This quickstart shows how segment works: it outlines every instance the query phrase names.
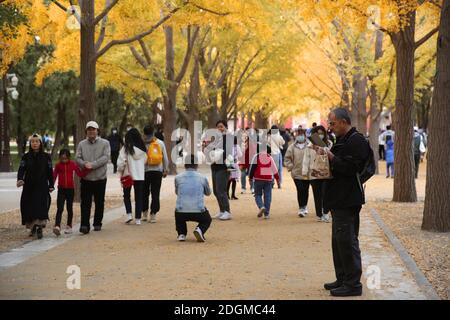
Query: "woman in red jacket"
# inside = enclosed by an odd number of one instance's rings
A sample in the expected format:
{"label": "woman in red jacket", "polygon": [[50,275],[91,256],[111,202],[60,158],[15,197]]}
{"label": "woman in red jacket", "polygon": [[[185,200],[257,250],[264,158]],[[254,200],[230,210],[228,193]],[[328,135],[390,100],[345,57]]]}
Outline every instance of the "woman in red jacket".
{"label": "woman in red jacket", "polygon": [[64,204],[66,201],[67,211],[68,213],[67,226],[64,234],[68,234],[72,233],[73,206],[74,194],[74,172],[80,177],[84,177],[89,173],[89,169],[81,170],[73,160],[70,160],[71,155],[69,149],[61,149],[59,155],[59,161],[56,165],[53,173],[54,181],[58,180],[57,209],[55,225],[53,231],[58,237],[61,233],[61,229],[60,227],[62,218],[62,214],[64,210]]}

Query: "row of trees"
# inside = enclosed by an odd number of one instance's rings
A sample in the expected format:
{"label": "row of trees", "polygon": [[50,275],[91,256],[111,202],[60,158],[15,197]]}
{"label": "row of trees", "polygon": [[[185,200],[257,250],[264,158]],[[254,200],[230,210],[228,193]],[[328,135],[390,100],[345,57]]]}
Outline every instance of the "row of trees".
{"label": "row of trees", "polygon": [[[28,101],[14,104],[17,136],[21,139],[21,127],[33,106],[45,106],[54,112],[43,112],[47,120],[30,117],[30,126],[43,124],[50,120],[59,141],[67,141],[67,136],[73,134],[76,142],[82,138],[86,121],[95,117],[105,129],[115,125],[123,128],[128,121],[155,121],[158,115],[162,118],[165,136],[169,138],[177,125],[193,130],[194,120],[201,120],[210,127],[218,119],[237,119],[239,114],[260,127],[266,127],[270,116],[281,122],[289,116],[302,111],[319,110],[325,114],[330,107],[340,105],[350,110],[360,131],[368,133],[376,149],[380,118],[384,110],[392,111],[396,132],[394,201],[411,202],[417,201],[413,169],[412,139],[414,122],[418,120],[429,125],[430,136],[429,173],[427,177],[427,198],[442,205],[435,209],[427,199],[423,228],[447,231],[450,227],[449,208],[441,204],[448,201],[448,188],[442,180],[433,178],[433,170],[442,170],[446,163],[433,145],[433,137],[445,135],[444,128],[437,123],[445,118],[449,108],[444,91],[448,86],[445,61],[439,64],[439,57],[448,47],[446,18],[449,1],[434,1],[379,0],[372,3],[362,0],[306,1],[226,0],[214,2],[204,0],[152,1],[107,0],[85,1],[32,1],[16,0],[14,6],[28,22],[17,22],[16,37],[1,45],[3,73],[13,66],[28,79],[29,88],[24,88]],[[40,99],[33,99],[33,89],[47,91]],[[42,44],[26,47],[35,40],[34,35],[39,35]],[[171,149],[175,143],[166,138],[167,149]],[[28,63],[33,66],[24,71],[19,68]],[[173,163],[170,171],[176,172]]]}

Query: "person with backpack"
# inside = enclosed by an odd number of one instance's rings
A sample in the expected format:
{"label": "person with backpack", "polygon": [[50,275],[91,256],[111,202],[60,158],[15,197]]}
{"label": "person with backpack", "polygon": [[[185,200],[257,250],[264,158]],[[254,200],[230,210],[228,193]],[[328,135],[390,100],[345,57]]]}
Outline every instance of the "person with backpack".
{"label": "person with backpack", "polygon": [[120,173],[124,196],[124,203],[126,210],[126,218],[125,223],[128,224],[133,220],[132,216],[131,193],[131,187],[134,187],[135,205],[135,221],[136,225],[141,225],[141,218],[143,207],[144,186],[145,178],[145,165],[147,161],[147,151],[143,140],[139,131],[135,128],[130,128],[125,135],[125,143],[119,154],[118,163],[118,172]]}
{"label": "person with backpack", "polygon": [[336,135],[338,139],[331,149],[318,147],[314,147],[319,154],[328,154],[332,179],[326,180],[325,185],[324,206],[330,209],[332,214],[332,250],[336,281],[324,285],[325,290],[330,290],[331,296],[360,296],[362,292],[361,276],[362,272],[361,255],[358,238],[360,222],[360,213],[362,206],[365,202],[363,183],[373,174],[374,160],[373,152],[364,136],[351,126],[351,118],[349,112],[343,108],[337,108],[329,113],[329,126]]}
{"label": "person with backpack", "polygon": [[[143,201],[143,221],[148,221],[149,208],[150,210],[150,223],[156,223],[156,216],[160,209],[160,192],[162,183],[162,179],[166,177],[169,170],[169,161],[165,145],[163,141],[156,137],[154,128],[151,124],[144,127],[144,142],[147,149],[147,162],[145,166],[145,177]],[[150,194],[151,196],[151,205],[150,202]]]}
{"label": "person with backpack", "polygon": [[262,150],[252,158],[250,166],[249,180],[253,180],[255,192],[255,200],[259,210],[257,215],[258,219],[264,216],[264,219],[269,219],[272,197],[272,188],[275,179],[279,185],[280,178],[276,164],[271,155],[271,150],[270,146],[267,146],[267,151]]}

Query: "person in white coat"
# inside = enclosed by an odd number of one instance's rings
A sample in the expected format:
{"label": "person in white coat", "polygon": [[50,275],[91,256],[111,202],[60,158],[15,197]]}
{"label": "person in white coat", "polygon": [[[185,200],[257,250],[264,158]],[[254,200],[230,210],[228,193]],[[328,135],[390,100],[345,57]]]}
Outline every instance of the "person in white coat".
{"label": "person in white coat", "polygon": [[[132,128],[125,134],[125,143],[120,151],[118,161],[118,171],[122,180],[123,177],[131,177],[135,195],[135,220],[136,225],[140,225],[143,208],[144,184],[145,178],[145,167],[147,160],[147,151],[144,142],[140,133],[136,128]],[[127,215],[126,218],[125,223],[129,224],[133,220],[132,216],[131,193],[131,186],[127,185],[123,185],[124,199],[124,203]]]}
{"label": "person in white coat", "polygon": [[282,155],[282,151],[286,142],[282,136],[280,134],[278,126],[274,125],[271,127],[270,134],[268,140],[269,145],[271,148],[271,155],[277,167],[278,172],[280,177],[278,185],[279,190],[281,188],[282,180],[282,171],[283,167],[282,162],[283,160]]}

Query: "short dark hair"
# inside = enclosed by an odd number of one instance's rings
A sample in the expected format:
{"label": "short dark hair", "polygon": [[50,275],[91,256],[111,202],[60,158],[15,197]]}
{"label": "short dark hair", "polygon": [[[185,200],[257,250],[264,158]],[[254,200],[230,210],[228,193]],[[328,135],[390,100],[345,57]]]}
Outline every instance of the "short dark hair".
{"label": "short dark hair", "polygon": [[143,129],[145,135],[153,135],[154,133],[154,126],[150,124],[149,124],[144,127],[144,131]]}
{"label": "short dark hair", "polygon": [[279,127],[276,125],[272,125],[271,128],[271,130],[279,130]]}
{"label": "short dark hair", "polygon": [[196,156],[192,154],[189,154],[185,156],[184,163],[185,169],[197,169],[198,167],[198,160],[197,156]]}
{"label": "short dark hair", "polygon": [[347,109],[341,108],[336,108],[331,111],[336,117],[336,119],[340,120],[344,120],[347,124],[351,125],[351,117]]}
{"label": "short dark hair", "polygon": [[64,155],[68,157],[69,159],[71,155],[71,154],[69,149],[65,148],[61,149],[59,153],[59,157],[63,156]]}
{"label": "short dark hair", "polygon": [[219,124],[223,124],[225,128],[228,128],[228,125],[226,121],[224,120],[220,120],[216,122],[216,128]]}
{"label": "short dark hair", "polygon": [[388,130],[391,130],[391,125],[389,125],[385,128]]}
{"label": "short dark hair", "polygon": [[317,126],[317,123],[315,122],[313,122],[312,125],[313,128]]}

